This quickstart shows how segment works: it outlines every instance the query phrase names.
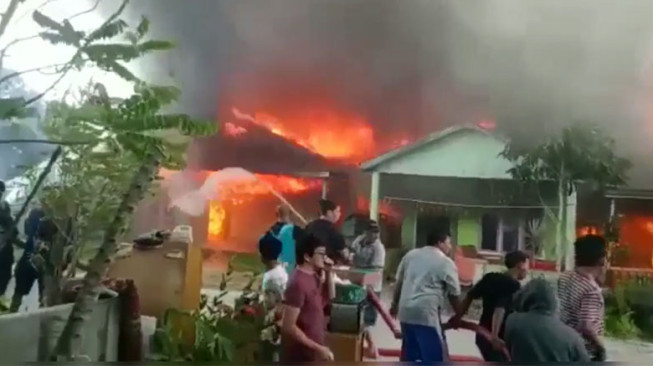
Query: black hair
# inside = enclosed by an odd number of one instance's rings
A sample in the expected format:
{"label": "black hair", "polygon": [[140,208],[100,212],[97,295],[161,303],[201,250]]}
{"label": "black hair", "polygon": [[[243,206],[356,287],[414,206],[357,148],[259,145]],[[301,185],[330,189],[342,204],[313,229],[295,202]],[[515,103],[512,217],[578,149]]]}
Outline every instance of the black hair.
{"label": "black hair", "polygon": [[304,257],[306,255],[312,256],[317,248],[326,246],[319,238],[312,234],[307,234],[302,236],[296,246],[296,261],[297,265],[303,264],[305,260]]}
{"label": "black hair", "polygon": [[523,263],[530,259],[527,253],[517,250],[516,251],[512,251],[508,253],[504,256],[504,262],[505,266],[509,269],[511,269],[522,263]]}
{"label": "black hair", "polygon": [[327,212],[335,210],[338,206],[332,201],[325,199],[321,199],[319,202],[320,213],[321,215],[325,215],[328,213]]}
{"label": "black hair", "polygon": [[591,267],[601,265],[603,260],[607,257],[607,244],[605,240],[602,236],[594,235],[587,235],[577,239],[574,244],[575,252],[575,262],[576,266],[585,267]]}
{"label": "black hair", "polygon": [[259,252],[263,260],[268,261],[278,260],[282,250],[282,242],[277,238],[269,232],[268,232],[260,239],[258,244]]}
{"label": "black hair", "polygon": [[4,181],[0,180],[0,192],[5,192],[5,188],[6,189]]}
{"label": "black hair", "polygon": [[441,228],[437,228],[430,232],[427,236],[427,245],[433,246],[437,246],[439,244],[444,242],[449,236],[450,238],[450,233],[448,229],[443,227]]}

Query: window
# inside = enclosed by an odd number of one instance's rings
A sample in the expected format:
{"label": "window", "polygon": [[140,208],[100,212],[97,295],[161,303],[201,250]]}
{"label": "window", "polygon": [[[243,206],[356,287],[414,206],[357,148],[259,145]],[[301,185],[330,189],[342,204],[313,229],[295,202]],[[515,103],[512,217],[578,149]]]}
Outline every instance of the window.
{"label": "window", "polygon": [[498,251],[498,235],[497,235],[499,223],[499,219],[494,215],[488,214],[482,215],[482,231],[481,246],[481,250],[490,251]]}
{"label": "window", "polygon": [[481,245],[481,251],[502,253],[516,250],[523,249],[525,237],[524,232],[524,220],[520,218],[511,218],[501,217],[491,214],[484,214],[481,219],[482,230]]}

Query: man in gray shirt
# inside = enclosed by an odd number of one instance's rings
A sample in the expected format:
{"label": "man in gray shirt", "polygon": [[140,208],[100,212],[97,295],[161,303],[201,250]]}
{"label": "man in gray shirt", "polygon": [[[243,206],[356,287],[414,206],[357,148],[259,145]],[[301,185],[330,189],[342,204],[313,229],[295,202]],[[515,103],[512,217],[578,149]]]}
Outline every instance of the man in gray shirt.
{"label": "man in gray shirt", "polygon": [[[374,220],[369,220],[366,227],[365,232],[354,240],[351,246],[353,257],[352,262],[355,268],[374,270],[378,271],[378,279],[372,287],[377,296],[380,297],[382,289],[383,273],[383,268],[385,264],[385,249],[380,239],[380,231],[378,223]],[[364,334],[368,346],[365,351],[365,357],[374,359],[377,358],[377,353],[376,348],[369,331],[369,328],[375,325],[377,318],[377,313],[375,308],[370,303],[365,307],[364,318],[364,324],[368,329]]]}
{"label": "man in gray shirt", "polygon": [[428,235],[426,246],[412,250],[406,254],[400,263],[397,273],[397,282],[390,311],[393,316],[398,316],[401,325],[402,339],[402,361],[430,363],[445,361],[445,352],[440,321],[440,309],[445,306],[445,297],[449,301],[455,313],[460,312],[461,303],[459,297],[461,293],[457,269],[454,262],[447,256],[451,250],[450,236],[447,230],[439,229]]}

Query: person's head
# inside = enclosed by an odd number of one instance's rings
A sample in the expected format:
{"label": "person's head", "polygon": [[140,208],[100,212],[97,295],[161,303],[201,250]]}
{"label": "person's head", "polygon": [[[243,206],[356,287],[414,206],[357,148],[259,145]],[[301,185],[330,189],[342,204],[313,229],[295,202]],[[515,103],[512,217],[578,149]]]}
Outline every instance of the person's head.
{"label": "person's head", "polygon": [[583,268],[592,274],[598,282],[602,282],[604,280],[607,269],[607,244],[605,240],[602,236],[594,235],[587,235],[577,239],[574,244],[575,252],[575,266]]}
{"label": "person's head", "polygon": [[515,276],[517,280],[522,281],[528,274],[530,265],[530,261],[529,256],[525,253],[521,251],[513,251],[506,254],[504,258],[505,265],[509,271],[511,273]]}
{"label": "person's head", "polygon": [[325,219],[334,223],[340,219],[341,212],[340,207],[333,202],[322,198],[319,202],[320,209],[320,213],[321,217]]}
{"label": "person's head", "polygon": [[282,242],[273,235],[268,232],[259,240],[258,246],[261,259],[266,266],[276,265],[282,250]]}
{"label": "person's head", "polygon": [[557,297],[553,288],[549,282],[542,278],[535,278],[527,283],[522,289],[515,294],[513,302],[515,311],[520,312],[535,312],[547,315],[555,315],[558,305]]}
{"label": "person's head", "polygon": [[365,237],[368,242],[376,241],[379,237],[380,233],[380,229],[378,223],[374,220],[369,220],[366,226],[365,231]]}
{"label": "person's head", "polygon": [[279,222],[287,223],[291,223],[291,212],[290,208],[286,205],[285,204],[283,205],[279,205],[276,210],[277,220]]}
{"label": "person's head", "polygon": [[452,247],[450,237],[449,230],[442,228],[437,228],[429,233],[427,237],[427,245],[433,246],[440,249],[444,253],[448,255]]}
{"label": "person's head", "polygon": [[311,234],[308,234],[303,236],[297,244],[296,249],[296,262],[298,266],[307,267],[314,270],[318,270],[323,269],[325,265],[326,249],[326,245],[317,237]]}

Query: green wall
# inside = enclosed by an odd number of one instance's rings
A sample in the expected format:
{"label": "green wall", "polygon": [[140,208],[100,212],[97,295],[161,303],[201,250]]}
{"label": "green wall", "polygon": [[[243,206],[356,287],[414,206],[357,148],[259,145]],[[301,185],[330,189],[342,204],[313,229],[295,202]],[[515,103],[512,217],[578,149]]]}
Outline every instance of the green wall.
{"label": "green wall", "polygon": [[481,231],[482,230],[480,216],[470,216],[468,217],[462,217],[458,218],[457,227],[457,245],[462,246],[473,246],[480,247]]}

